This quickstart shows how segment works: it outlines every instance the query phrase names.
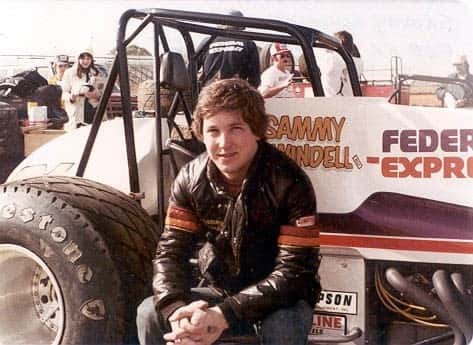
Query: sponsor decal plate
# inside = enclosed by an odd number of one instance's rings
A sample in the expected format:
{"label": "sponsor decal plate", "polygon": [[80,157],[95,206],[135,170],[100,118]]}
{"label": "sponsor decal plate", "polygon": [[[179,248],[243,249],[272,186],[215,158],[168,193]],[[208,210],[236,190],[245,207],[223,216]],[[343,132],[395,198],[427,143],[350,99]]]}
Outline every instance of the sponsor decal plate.
{"label": "sponsor decal plate", "polygon": [[314,313],[313,318],[313,322],[310,334],[312,336],[316,339],[316,335],[323,335],[336,336],[345,335],[347,327],[346,316],[342,315],[333,315],[321,313]]}
{"label": "sponsor decal plate", "polygon": [[338,291],[322,290],[320,297],[321,297],[320,301],[317,303],[316,310],[326,312],[342,314],[346,314],[357,315],[357,292],[344,292]]}

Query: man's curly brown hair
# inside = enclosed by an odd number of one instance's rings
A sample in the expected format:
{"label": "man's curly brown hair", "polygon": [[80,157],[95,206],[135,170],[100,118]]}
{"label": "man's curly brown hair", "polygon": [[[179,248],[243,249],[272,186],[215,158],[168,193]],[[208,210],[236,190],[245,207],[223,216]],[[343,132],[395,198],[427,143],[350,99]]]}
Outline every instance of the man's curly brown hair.
{"label": "man's curly brown hair", "polygon": [[260,93],[246,81],[241,79],[233,78],[231,79],[224,79],[216,81],[203,88],[199,96],[198,102],[194,111],[192,128],[196,136],[201,140],[203,136],[203,120],[223,111],[237,111],[241,114],[243,121],[248,124],[253,134],[261,139],[265,139],[268,126],[268,117],[265,110],[264,100]]}

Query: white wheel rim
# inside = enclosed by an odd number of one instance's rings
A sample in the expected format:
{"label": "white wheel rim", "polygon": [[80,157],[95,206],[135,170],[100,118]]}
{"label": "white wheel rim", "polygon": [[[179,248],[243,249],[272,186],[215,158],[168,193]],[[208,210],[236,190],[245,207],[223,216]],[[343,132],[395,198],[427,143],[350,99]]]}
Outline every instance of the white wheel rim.
{"label": "white wheel rim", "polygon": [[60,343],[64,330],[64,319],[65,309],[61,290],[53,273],[39,256],[21,246],[9,244],[0,244],[0,303],[2,311],[0,315],[0,344],[19,345],[56,345]]}

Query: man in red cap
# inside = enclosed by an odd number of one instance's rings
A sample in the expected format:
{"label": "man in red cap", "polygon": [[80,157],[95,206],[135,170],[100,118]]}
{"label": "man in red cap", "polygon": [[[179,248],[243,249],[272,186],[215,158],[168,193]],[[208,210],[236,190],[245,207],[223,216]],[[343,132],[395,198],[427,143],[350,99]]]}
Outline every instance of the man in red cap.
{"label": "man in red cap", "polygon": [[261,84],[258,89],[264,98],[275,97],[294,97],[294,94],[291,88],[289,87],[292,82],[293,74],[289,72],[292,62],[291,53],[285,44],[279,43],[273,43],[270,49],[272,65],[261,74]]}

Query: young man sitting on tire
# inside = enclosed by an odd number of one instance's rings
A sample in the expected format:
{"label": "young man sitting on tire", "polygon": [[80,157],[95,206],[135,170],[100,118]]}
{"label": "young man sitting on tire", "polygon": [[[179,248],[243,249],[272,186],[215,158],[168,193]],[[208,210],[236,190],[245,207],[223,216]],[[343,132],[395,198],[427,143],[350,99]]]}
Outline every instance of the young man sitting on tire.
{"label": "young man sitting on tire", "polygon": [[[318,276],[319,235],[315,194],[309,179],[302,169],[284,154],[265,141],[268,121],[262,96],[245,81],[238,79],[225,79],[213,83],[203,89],[194,114],[194,132],[206,145],[206,151],[181,169],[173,185],[164,230],[158,245],[154,266],[155,273],[153,281],[154,297],[149,297],[138,308],[137,323],[140,344],[212,344],[224,334],[240,334],[257,322],[261,325],[259,334],[262,344],[280,345],[305,344],[312,324],[312,310],[320,291]],[[195,249],[199,249],[199,269],[209,284],[208,288],[190,288],[191,267],[189,261]]]}

